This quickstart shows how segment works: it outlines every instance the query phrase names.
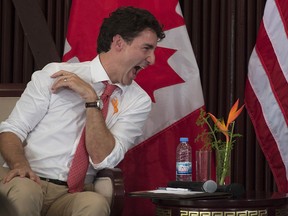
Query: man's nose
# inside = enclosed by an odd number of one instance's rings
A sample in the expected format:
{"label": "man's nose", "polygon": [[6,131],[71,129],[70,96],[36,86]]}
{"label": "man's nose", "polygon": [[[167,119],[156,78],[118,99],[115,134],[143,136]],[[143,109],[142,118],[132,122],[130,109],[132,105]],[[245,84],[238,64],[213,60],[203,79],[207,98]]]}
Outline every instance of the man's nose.
{"label": "man's nose", "polygon": [[153,65],[155,62],[155,53],[153,52],[147,57],[146,61],[150,64],[148,65]]}

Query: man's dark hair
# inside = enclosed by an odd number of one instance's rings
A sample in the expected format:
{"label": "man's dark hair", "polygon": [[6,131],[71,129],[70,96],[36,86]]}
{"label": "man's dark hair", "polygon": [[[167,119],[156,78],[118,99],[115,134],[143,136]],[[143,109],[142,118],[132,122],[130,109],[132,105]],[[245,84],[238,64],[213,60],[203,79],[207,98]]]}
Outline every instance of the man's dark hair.
{"label": "man's dark hair", "polygon": [[119,7],[116,11],[112,12],[108,18],[105,18],[101,27],[100,30],[97,43],[97,53],[105,52],[109,52],[110,48],[113,37],[118,34],[127,42],[131,42],[133,39],[139,35],[139,33],[148,28],[155,32],[157,36],[159,41],[165,37],[162,27],[153,15],[149,11],[142,9],[129,6],[130,7]]}

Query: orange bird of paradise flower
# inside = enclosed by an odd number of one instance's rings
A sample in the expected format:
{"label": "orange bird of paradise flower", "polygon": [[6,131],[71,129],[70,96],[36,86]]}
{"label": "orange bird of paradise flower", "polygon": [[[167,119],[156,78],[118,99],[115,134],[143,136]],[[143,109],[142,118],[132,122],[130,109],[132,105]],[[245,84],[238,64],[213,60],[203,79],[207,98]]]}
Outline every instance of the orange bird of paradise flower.
{"label": "orange bird of paradise flower", "polygon": [[232,107],[230,111],[228,117],[226,125],[224,121],[225,120],[218,120],[213,114],[209,113],[208,114],[216,125],[221,131],[225,136],[226,138],[226,142],[229,142],[228,128],[231,123],[239,116],[242,111],[244,107],[244,104],[239,110],[238,108],[239,102],[239,98]]}

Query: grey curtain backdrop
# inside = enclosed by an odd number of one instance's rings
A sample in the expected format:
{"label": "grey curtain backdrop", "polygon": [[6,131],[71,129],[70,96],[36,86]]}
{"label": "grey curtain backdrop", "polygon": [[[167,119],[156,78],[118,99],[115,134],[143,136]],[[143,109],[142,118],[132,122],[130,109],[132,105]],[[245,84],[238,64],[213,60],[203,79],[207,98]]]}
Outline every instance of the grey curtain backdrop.
{"label": "grey curtain backdrop", "polygon": [[[246,78],[248,72],[247,67],[250,55],[255,44],[259,25],[262,18],[266,0],[180,0],[181,6],[192,45],[200,71],[204,97],[207,110],[218,116],[226,117],[233,103],[239,98],[241,104],[243,103]],[[0,96],[19,95],[23,87],[29,80],[34,70],[42,67],[46,57],[31,51],[31,38],[23,33],[23,28],[17,13],[13,3],[19,4],[19,0],[1,0],[0,5],[0,45]],[[248,191],[277,191],[271,171],[257,142],[254,130],[246,110],[237,118],[236,131],[244,136],[237,141],[232,157],[233,160],[232,181],[243,184]],[[21,0],[24,2],[39,5],[47,23],[47,27],[52,36],[57,51],[60,57],[62,56],[67,28],[71,0]]]}

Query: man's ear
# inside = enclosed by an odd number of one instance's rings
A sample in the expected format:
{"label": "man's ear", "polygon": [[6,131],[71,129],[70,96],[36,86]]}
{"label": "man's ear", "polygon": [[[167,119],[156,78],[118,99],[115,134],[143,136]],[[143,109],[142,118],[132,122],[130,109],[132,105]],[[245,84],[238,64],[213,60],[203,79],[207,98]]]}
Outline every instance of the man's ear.
{"label": "man's ear", "polygon": [[125,42],[123,38],[118,34],[116,35],[112,38],[112,45],[114,48],[115,49],[119,51],[120,51],[122,50],[124,45],[125,45]]}

